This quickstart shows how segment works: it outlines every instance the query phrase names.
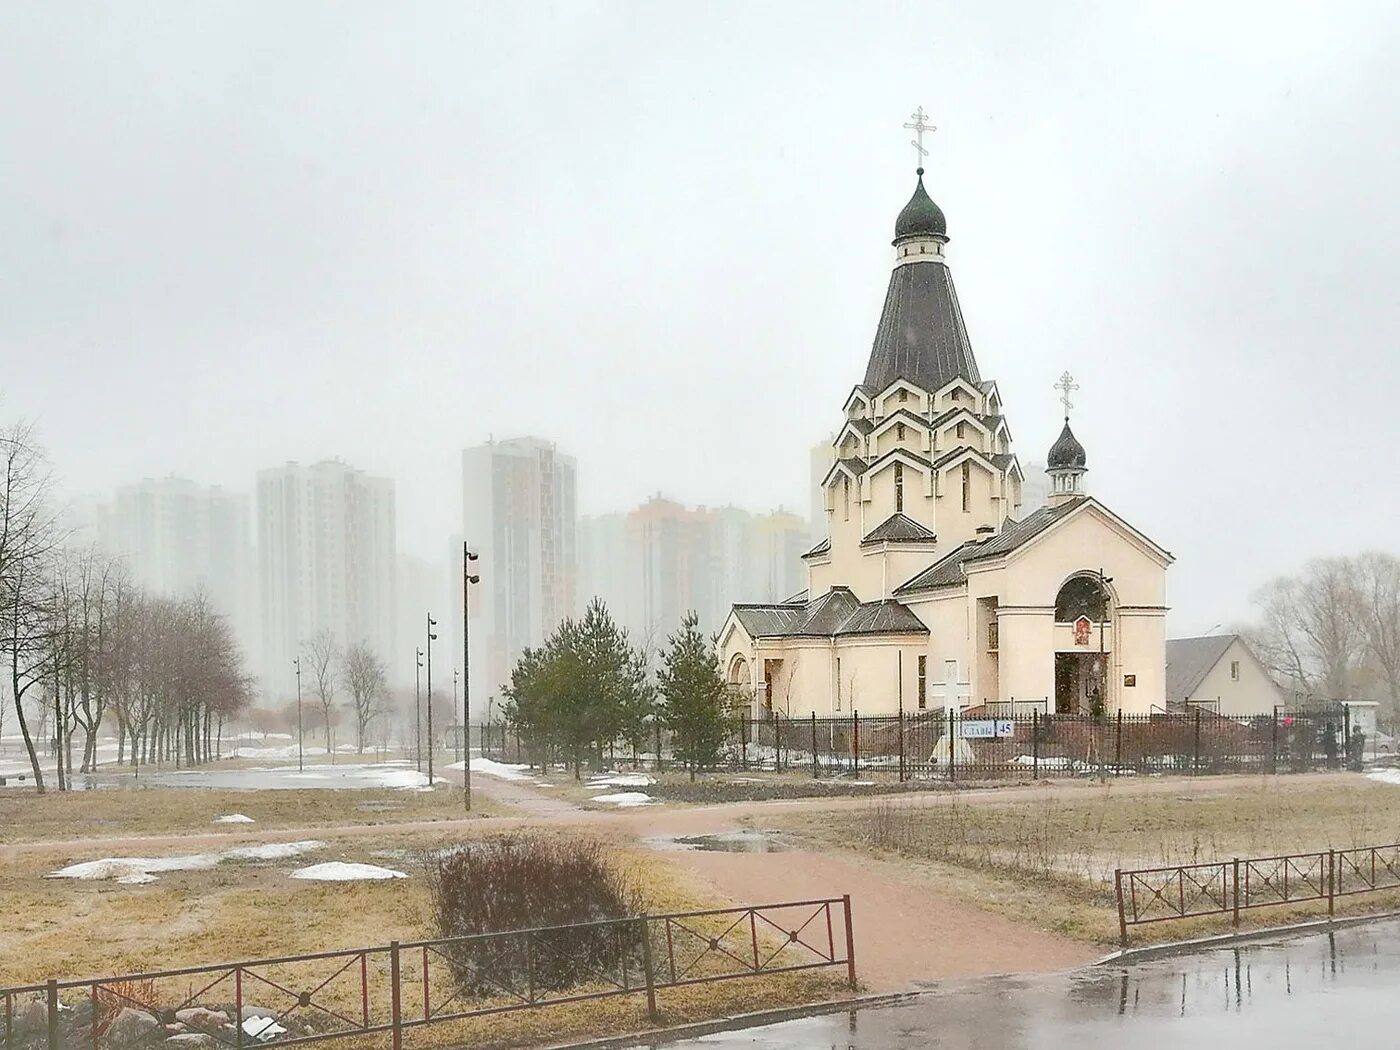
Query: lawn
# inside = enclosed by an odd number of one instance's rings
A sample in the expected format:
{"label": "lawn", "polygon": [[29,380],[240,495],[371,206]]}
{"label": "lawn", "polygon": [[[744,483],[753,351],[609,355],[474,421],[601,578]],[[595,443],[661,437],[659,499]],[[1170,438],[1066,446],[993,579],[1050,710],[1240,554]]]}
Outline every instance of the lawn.
{"label": "lawn", "polygon": [[[76,860],[94,859],[117,851],[63,846],[49,850],[31,846],[0,861],[0,894],[7,918],[0,926],[0,985],[70,977],[97,976],[376,945],[434,936],[428,894],[417,857],[425,850],[443,848],[492,831],[488,820],[466,829],[426,829],[373,837],[317,833],[325,847],[291,860],[225,862],[203,870],[159,872],[154,883],[142,885],[48,879],[42,876]],[[631,996],[512,1013],[413,1030],[412,1045],[526,1046],[591,1035],[647,1029],[644,997]],[[842,974],[817,972],[723,982],[660,992],[660,1006],[665,1023],[678,1023],[764,1007],[822,1000],[840,992]],[[606,839],[612,861],[627,870],[641,886],[648,912],[677,911],[724,905],[666,857]],[[291,869],[330,860],[376,864],[407,872],[407,879],[376,882],[307,882],[289,878]],[[360,1011],[358,968],[332,981],[317,997],[349,1016]],[[245,986],[245,1000],[278,1011],[289,1004],[266,985]],[[388,1010],[377,989],[387,988],[386,955],[369,964],[374,1009]],[[190,993],[190,978],[171,979],[161,984],[161,995],[177,1001]],[[304,969],[275,972],[292,989],[309,978]],[[203,999],[213,1005],[227,1005],[233,995],[222,985]],[[421,987],[416,955],[405,980]],[[417,991],[409,989],[407,1011],[422,1008]],[[324,964],[310,984],[318,984],[331,970]],[[433,988],[447,986],[440,976]]]}
{"label": "lawn", "polygon": [[[1117,941],[1117,921],[1113,893],[1113,870],[1400,842],[1400,787],[1360,778],[1290,777],[1238,779],[1199,793],[1137,793],[1132,784],[1080,787],[1073,791],[1047,790],[1043,797],[1004,803],[951,795],[928,805],[923,801],[888,800],[830,813],[789,815],[768,822],[820,847],[868,852],[903,863],[950,892],[1017,919],[1081,939],[1107,944]],[[1248,923],[1271,925],[1318,913],[1316,906],[1260,909],[1245,916]],[[1211,928],[1214,919],[1158,926],[1139,936],[1171,940]],[[1394,894],[1365,894],[1339,902],[1339,912],[1376,910],[1392,905]]]}

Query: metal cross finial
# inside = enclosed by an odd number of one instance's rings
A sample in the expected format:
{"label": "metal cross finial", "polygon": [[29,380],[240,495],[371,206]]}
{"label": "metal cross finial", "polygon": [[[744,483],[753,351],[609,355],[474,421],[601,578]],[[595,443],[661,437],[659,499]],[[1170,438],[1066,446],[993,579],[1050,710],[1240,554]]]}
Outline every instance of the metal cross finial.
{"label": "metal cross finial", "polygon": [[922,169],[924,157],[928,156],[928,152],[922,145],[923,136],[925,132],[932,132],[937,130],[935,126],[926,123],[927,115],[920,105],[911,116],[911,122],[906,122],[902,127],[915,131],[916,138],[909,143],[916,149],[919,168]]}
{"label": "metal cross finial", "polygon": [[1070,395],[1074,391],[1079,389],[1079,384],[1075,383],[1071,374],[1065,370],[1053,388],[1062,391],[1060,399],[1063,406],[1065,419],[1067,423],[1070,410],[1073,406]]}

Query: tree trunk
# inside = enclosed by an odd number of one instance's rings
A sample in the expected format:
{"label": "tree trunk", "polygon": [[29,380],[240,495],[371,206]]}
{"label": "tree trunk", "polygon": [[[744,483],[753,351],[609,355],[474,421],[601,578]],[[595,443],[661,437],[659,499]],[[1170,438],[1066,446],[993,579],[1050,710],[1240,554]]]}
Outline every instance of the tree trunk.
{"label": "tree trunk", "polygon": [[15,705],[22,736],[29,759],[36,786],[37,793],[44,794],[46,790],[35,746],[24,714],[22,701],[23,693],[20,683],[17,664],[18,658],[16,653],[12,667],[11,682]]}

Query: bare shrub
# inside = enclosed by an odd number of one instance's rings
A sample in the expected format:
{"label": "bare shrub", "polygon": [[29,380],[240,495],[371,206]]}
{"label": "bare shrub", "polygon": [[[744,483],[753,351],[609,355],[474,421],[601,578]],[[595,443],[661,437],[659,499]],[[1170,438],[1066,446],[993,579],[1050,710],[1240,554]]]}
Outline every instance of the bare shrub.
{"label": "bare shrub", "polygon": [[99,1037],[106,1035],[114,1020],[124,1008],[140,1009],[159,1016],[161,1012],[156,1002],[157,997],[154,979],[119,979],[99,986],[96,991],[92,1021],[92,1033]]}
{"label": "bare shrub", "polygon": [[515,833],[424,856],[434,924],[439,937],[458,937],[515,930],[537,930],[529,935],[458,942],[444,950],[458,985],[478,995],[498,990],[560,991],[596,981],[641,957],[641,924],[613,925],[539,931],[543,927],[561,927],[636,916],[642,914],[642,892],[627,875],[608,862],[602,846],[596,841]]}

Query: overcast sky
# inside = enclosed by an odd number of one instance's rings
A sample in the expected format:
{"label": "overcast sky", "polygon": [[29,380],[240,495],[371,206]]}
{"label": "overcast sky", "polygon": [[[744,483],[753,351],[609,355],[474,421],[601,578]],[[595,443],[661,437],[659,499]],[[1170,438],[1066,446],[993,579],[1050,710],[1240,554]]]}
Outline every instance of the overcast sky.
{"label": "overcast sky", "polygon": [[1089,490],[1179,557],[1169,576],[1173,634],[1196,633],[1247,614],[1252,589],[1312,555],[1400,545],[1396,410],[1400,383],[1400,152],[1400,16],[1394,3],[1021,4],[337,3],[8,3],[0,9],[0,416],[36,418],[70,495],[171,472],[248,491],[258,467],[337,456],[398,481],[400,545],[437,559],[460,519],[459,449],[492,436],[548,436],[579,460],[582,511],[625,509],[658,490],[682,501],[807,509],[808,447],[836,427],[845,394],[862,376],[888,278],[893,220],[913,189],[913,152],[901,124],[922,103],[934,124],[927,187],[948,215],[951,263],[981,371],[999,382],[1021,460],[1041,460],[1059,428],[1053,381],[1067,367],[1080,381],[1074,428],[1089,452]]}

